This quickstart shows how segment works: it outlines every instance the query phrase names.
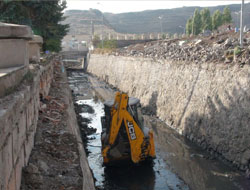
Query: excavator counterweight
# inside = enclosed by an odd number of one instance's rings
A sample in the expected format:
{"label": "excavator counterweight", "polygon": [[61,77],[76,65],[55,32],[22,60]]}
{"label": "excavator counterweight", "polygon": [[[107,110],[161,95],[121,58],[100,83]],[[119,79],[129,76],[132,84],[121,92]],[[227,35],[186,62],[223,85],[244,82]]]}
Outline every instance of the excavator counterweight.
{"label": "excavator counterweight", "polygon": [[139,99],[130,97],[124,93],[116,92],[115,100],[105,101],[104,106],[105,116],[101,118],[102,124],[102,133],[101,137],[102,141],[102,155],[104,160],[104,164],[110,164],[116,161],[129,159],[133,161],[131,162],[137,163],[150,158],[155,158],[155,149],[154,145],[153,134],[151,130],[144,126],[143,118],[139,108],[140,107],[140,103]]}

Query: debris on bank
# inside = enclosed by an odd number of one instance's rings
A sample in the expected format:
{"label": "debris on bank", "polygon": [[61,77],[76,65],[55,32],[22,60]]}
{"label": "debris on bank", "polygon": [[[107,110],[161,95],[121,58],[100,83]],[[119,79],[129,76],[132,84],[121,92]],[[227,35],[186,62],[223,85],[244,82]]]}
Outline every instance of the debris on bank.
{"label": "debris on bank", "polygon": [[49,96],[41,98],[39,117],[35,139],[35,144],[30,157],[28,165],[23,169],[21,190],[47,189],[50,190],[56,189],[57,190],[72,189],[70,190],[82,189],[82,173],[80,163],[77,140],[74,135],[69,132],[69,128],[67,125],[68,116],[67,111],[67,104],[65,103],[63,90],[65,86],[62,79],[61,63],[55,62],[54,79],[50,91]]}
{"label": "debris on bank", "polygon": [[250,32],[246,33],[244,37],[243,44],[243,48],[240,48],[239,39],[239,34],[238,34],[232,31],[219,34],[208,36],[187,37],[180,39],[169,39],[150,42],[133,45],[127,47],[121,48],[116,50],[111,53],[112,55],[121,56],[146,57],[157,59],[164,59],[174,61],[192,62],[199,63],[205,62],[224,63],[231,63],[250,64],[250,60],[249,56],[250,52]]}

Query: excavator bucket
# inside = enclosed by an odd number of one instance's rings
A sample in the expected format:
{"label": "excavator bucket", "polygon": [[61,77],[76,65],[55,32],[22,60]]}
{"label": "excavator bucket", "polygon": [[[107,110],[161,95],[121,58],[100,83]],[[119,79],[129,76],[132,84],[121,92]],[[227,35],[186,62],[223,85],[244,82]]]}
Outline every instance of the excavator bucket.
{"label": "excavator bucket", "polygon": [[153,134],[151,130],[144,126],[143,118],[140,109],[140,103],[139,99],[130,97],[124,93],[117,92],[114,100],[105,101],[104,106],[105,116],[101,118],[102,124],[102,133],[101,137],[102,143],[102,153],[104,161],[104,164],[111,164],[114,162],[122,160],[130,160],[135,163],[138,163],[147,159],[155,158],[155,149],[154,145]]}

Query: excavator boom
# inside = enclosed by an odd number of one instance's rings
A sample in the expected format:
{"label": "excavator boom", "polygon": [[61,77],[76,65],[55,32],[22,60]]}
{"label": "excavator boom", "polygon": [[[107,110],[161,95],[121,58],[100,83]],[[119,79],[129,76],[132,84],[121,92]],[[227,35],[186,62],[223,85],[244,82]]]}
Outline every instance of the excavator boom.
{"label": "excavator boom", "polygon": [[[130,113],[132,109],[130,109],[130,112],[128,111],[129,107],[129,98],[127,94],[118,92],[117,91],[114,102],[110,110],[111,120],[110,125],[102,128],[109,129],[105,131],[105,135],[106,141],[103,137],[102,146],[102,154],[104,159],[104,163],[108,163],[113,160],[119,160],[123,159],[123,155],[126,155],[129,151],[131,160],[135,163],[139,163],[147,158],[155,158],[155,150],[152,131],[139,126],[135,119],[135,115]],[[129,150],[124,148],[123,144],[129,144]],[[112,154],[112,149],[117,150]]]}

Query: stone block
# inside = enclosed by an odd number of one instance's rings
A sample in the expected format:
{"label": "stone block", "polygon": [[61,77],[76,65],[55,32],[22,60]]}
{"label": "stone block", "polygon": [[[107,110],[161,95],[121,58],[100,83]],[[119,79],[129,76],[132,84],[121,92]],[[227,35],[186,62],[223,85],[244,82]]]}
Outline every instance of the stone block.
{"label": "stone block", "polygon": [[11,127],[13,123],[12,118],[9,112],[7,111],[9,110],[4,109],[0,109],[0,124],[1,122],[0,129],[0,151],[4,145],[5,142],[6,144],[6,139],[9,133]]}
{"label": "stone block", "polygon": [[25,25],[20,25],[5,23],[0,23],[0,38],[18,38],[31,39],[32,37],[32,31],[30,27]]}
{"label": "stone block", "polygon": [[29,41],[29,59],[30,61],[34,61],[39,62],[40,60],[40,52],[43,41],[42,37],[37,35],[34,35],[31,41]]}
{"label": "stone block", "polygon": [[16,190],[20,189],[21,184],[22,170],[23,166],[24,168],[24,150],[22,146],[22,149],[19,155],[17,162],[15,166],[15,172],[16,178],[15,176],[16,182]]}
{"label": "stone block", "polygon": [[19,134],[20,135],[18,135],[20,139],[20,143],[23,143],[26,138],[26,130],[27,132],[26,123],[26,113],[25,111],[21,111],[21,116],[18,122]]}
{"label": "stone block", "polygon": [[15,171],[13,170],[9,181],[8,184],[7,189],[10,190],[16,190],[16,178]]}
{"label": "stone block", "polygon": [[4,172],[3,174],[4,169],[4,165],[3,162],[4,164],[4,159],[3,154],[1,148],[0,150],[0,190],[4,189]]}
{"label": "stone block", "polygon": [[6,68],[23,66],[27,66],[29,62],[28,42],[28,41],[24,39],[0,39],[0,61],[1,59],[0,65],[0,69]]}
{"label": "stone block", "polygon": [[[13,88],[19,84],[23,78],[23,77],[27,72],[27,68],[23,66],[19,66],[21,67],[15,67],[3,69],[0,68],[0,84],[1,88],[0,89],[0,98],[8,94],[9,93],[11,93],[11,88]],[[1,66],[1,62],[0,64]]]}
{"label": "stone block", "polygon": [[13,162],[15,163],[17,159],[19,151],[21,147],[21,145],[19,141],[20,141],[19,134],[19,129],[17,126],[13,131],[12,135],[13,139],[12,138],[13,144]]}
{"label": "stone block", "polygon": [[24,144],[24,160],[26,166],[28,163],[29,158],[34,145],[34,141],[35,131],[30,130],[27,134],[27,139]]}
{"label": "stone block", "polygon": [[8,182],[13,169],[13,165],[12,150],[12,138],[10,134],[7,139],[1,152],[1,156],[0,173],[2,184],[3,187],[7,187]]}
{"label": "stone block", "polygon": [[27,121],[27,128],[29,131],[29,129],[32,125],[34,117],[34,108],[35,110],[34,105],[34,99],[31,99],[28,103],[27,110],[26,108],[27,115],[26,113]]}
{"label": "stone block", "polygon": [[20,118],[19,118],[17,126],[13,129],[12,135],[13,139],[12,138],[13,144],[13,162],[15,163],[19,156],[21,148],[23,145],[26,139],[26,114],[23,112],[21,112]]}

